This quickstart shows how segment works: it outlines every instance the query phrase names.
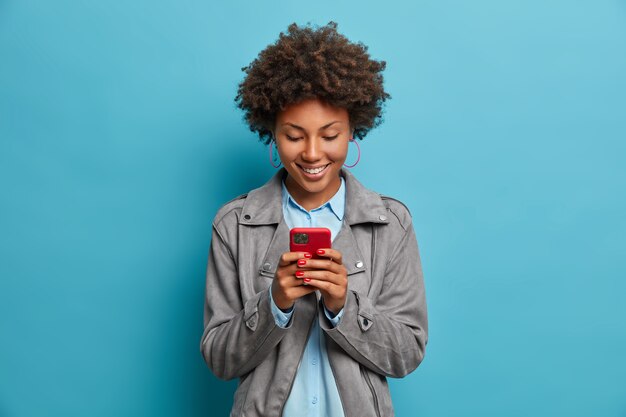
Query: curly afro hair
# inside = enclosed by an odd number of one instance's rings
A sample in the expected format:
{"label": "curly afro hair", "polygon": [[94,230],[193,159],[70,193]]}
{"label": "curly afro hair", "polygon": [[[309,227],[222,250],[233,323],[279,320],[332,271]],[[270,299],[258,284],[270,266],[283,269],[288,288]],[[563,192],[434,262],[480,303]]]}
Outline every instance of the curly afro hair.
{"label": "curly afro hair", "polygon": [[382,122],[383,104],[391,96],[383,90],[383,72],[387,62],[370,59],[367,46],[359,42],[355,44],[337,32],[337,24],[331,21],[327,25],[313,28],[309,25],[301,27],[294,23],[289,26],[287,34],[281,32],[277,41],[267,47],[246,67],[241,68],[246,74],[245,78],[239,85],[235,102],[245,113],[244,118],[253,132],[257,132],[261,141],[267,144],[271,141],[276,115],[287,106],[311,98],[318,98],[330,104],[347,110],[354,136],[361,139],[372,129]]}

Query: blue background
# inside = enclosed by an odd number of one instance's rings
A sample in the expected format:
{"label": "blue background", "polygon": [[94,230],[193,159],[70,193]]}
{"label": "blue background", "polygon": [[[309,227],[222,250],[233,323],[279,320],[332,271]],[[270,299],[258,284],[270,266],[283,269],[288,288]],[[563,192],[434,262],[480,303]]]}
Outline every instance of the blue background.
{"label": "blue background", "polygon": [[233,100],[244,67],[291,22],[324,24],[333,19],[350,39],[367,43],[374,58],[387,60],[386,85],[391,95],[384,123],[361,143],[363,158],[353,171],[367,187],[403,200],[412,212],[423,261],[430,318],[430,337],[425,362],[407,378],[390,381],[397,416],[626,416],[626,269],[624,265],[626,221],[626,0],[434,1],[201,2],[192,0],[95,2],[0,0],[0,416],[227,416],[236,383],[216,380],[200,356],[204,278],[213,215],[222,203],[265,182],[273,173],[265,149],[248,130]]}

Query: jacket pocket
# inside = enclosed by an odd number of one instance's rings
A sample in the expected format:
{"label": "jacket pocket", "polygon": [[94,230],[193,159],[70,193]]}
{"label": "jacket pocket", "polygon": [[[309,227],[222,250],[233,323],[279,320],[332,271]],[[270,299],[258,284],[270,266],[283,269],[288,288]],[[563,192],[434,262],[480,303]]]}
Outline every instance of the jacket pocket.
{"label": "jacket pocket", "polygon": [[376,414],[377,417],[381,417],[379,402],[379,399],[374,386],[371,380],[367,369],[366,369],[361,365],[359,365],[361,374],[363,378],[371,393]]}
{"label": "jacket pocket", "polygon": [[367,271],[357,271],[347,274],[348,284],[348,289],[357,292],[367,294],[371,285],[371,279]]}
{"label": "jacket pocket", "polygon": [[264,267],[263,265],[257,270],[258,274],[255,279],[253,283],[254,288],[255,292],[260,292],[271,286],[275,273],[269,269],[271,269],[271,265],[267,264]]}

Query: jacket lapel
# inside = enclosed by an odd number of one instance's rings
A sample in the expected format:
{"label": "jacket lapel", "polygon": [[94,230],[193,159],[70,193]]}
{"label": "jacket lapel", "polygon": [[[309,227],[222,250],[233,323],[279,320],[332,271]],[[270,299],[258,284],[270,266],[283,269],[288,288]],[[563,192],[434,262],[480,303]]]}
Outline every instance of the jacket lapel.
{"label": "jacket lapel", "polygon": [[335,238],[332,244],[332,247],[342,253],[342,262],[347,270],[347,275],[349,275],[366,270],[365,261],[361,253],[357,242],[350,226],[344,221],[341,229]]}
{"label": "jacket lapel", "polygon": [[269,246],[259,270],[260,274],[270,277],[274,277],[278,263],[282,254],[289,251],[289,229],[283,217],[274,232],[270,242]]}

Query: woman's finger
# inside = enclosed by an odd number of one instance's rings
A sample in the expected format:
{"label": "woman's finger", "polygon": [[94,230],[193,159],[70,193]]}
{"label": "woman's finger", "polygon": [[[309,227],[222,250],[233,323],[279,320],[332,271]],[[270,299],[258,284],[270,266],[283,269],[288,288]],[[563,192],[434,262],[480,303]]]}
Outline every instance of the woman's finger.
{"label": "woman's finger", "polygon": [[307,287],[321,290],[322,291],[328,293],[332,293],[335,288],[337,288],[335,284],[331,282],[326,280],[314,279],[308,279],[310,280],[306,282],[307,286]]}
{"label": "woman's finger", "polygon": [[290,275],[294,275],[295,271],[299,269],[298,265],[296,263],[292,263],[285,266],[282,266],[277,269],[276,274],[278,276],[282,277]]}
{"label": "woman's finger", "polygon": [[305,252],[284,252],[279,259],[279,266],[286,266],[297,261],[299,259],[307,259],[312,257],[311,253]]}
{"label": "woman's finger", "polygon": [[335,285],[341,285],[348,281],[345,276],[340,274],[336,274],[325,270],[307,270],[305,271],[296,271],[296,277],[297,277],[308,283],[305,279],[317,280],[322,281],[326,281],[331,283]]}
{"label": "woman's finger", "polygon": [[292,287],[303,286],[303,281],[301,277],[297,276],[296,271],[297,266],[295,264],[280,269],[277,273],[276,277],[279,282],[280,286],[285,289]]}
{"label": "woman's finger", "polygon": [[312,286],[298,286],[300,287],[295,287],[290,289],[290,292],[294,300],[300,298],[317,290],[317,288]]}
{"label": "woman's finger", "polygon": [[316,251],[316,255],[331,259],[338,264],[342,264],[342,254],[338,250],[330,248],[322,248],[324,249],[319,249]]}
{"label": "woman's finger", "polygon": [[336,273],[341,273],[343,266],[337,263],[330,259],[300,259],[295,266],[299,269],[310,269],[327,270]]}

